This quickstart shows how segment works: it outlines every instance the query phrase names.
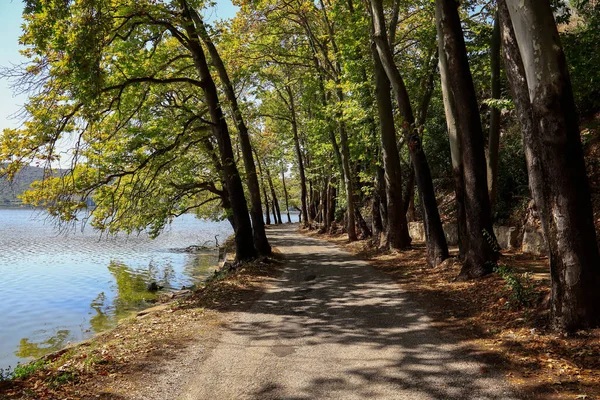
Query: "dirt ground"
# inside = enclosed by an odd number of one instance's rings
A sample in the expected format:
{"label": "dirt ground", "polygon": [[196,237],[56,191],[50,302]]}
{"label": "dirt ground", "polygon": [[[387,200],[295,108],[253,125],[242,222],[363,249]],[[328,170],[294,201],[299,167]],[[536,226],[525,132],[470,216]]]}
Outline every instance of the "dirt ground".
{"label": "dirt ground", "polygon": [[547,258],[514,252],[507,252],[502,255],[499,264],[513,270],[509,278],[516,277],[522,284],[523,305],[516,300],[515,289],[496,273],[476,281],[458,282],[454,280],[460,270],[460,265],[451,259],[435,269],[426,267],[424,244],[415,243],[410,251],[395,254],[374,249],[367,240],[348,243],[346,235],[321,235],[313,231],[304,231],[308,235],[332,242],[368,261],[376,268],[392,276],[405,288],[418,296],[439,327],[471,341],[485,351],[495,362],[503,365],[514,384],[539,399],[600,399],[600,329],[578,332],[571,336],[558,334],[549,329],[547,304],[549,297],[549,268]]}

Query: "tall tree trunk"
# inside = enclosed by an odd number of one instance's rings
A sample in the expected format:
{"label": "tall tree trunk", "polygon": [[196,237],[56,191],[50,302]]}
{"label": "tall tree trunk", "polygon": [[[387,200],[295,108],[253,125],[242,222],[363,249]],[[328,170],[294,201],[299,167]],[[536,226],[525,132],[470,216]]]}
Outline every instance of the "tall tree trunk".
{"label": "tall tree trunk", "polygon": [[265,255],[271,255],[271,249],[265,232],[259,184],[257,177],[248,130],[243,118],[231,80],[219,53],[206,29],[203,21],[195,10],[190,9],[194,21],[202,39],[210,55],[212,64],[217,70],[223,89],[231,107],[233,120],[237,128],[244,165],[246,173],[246,181],[250,198],[251,209],[250,212],[252,223],[254,245],[260,254]]}
{"label": "tall tree trunk", "polygon": [[600,257],[596,243],[596,236],[589,189],[581,144],[578,121],[567,66],[550,5],[547,1],[514,1],[499,1],[502,24],[506,69],[522,126],[531,192],[536,203],[549,251],[552,286],[551,307],[551,320],[554,327],[561,330],[569,331],[598,326],[600,321]]}
{"label": "tall tree trunk", "polygon": [[282,224],[282,222],[280,208],[276,193],[270,171],[268,167],[265,162],[264,166],[270,189],[272,201],[274,209],[274,218],[276,222],[276,224]]}
{"label": "tall tree trunk", "polygon": [[372,219],[372,224],[373,244],[378,247],[381,245],[381,241],[383,234],[383,225],[381,217],[381,203],[379,195],[377,188],[379,184],[376,176],[374,183],[374,189],[373,193],[371,213]]}
{"label": "tall tree trunk", "polygon": [[486,164],[483,141],[483,135],[477,100],[469,65],[458,10],[458,3],[454,0],[436,0],[436,17],[440,29],[438,36],[443,44],[443,52],[446,56],[451,93],[455,107],[461,111],[456,114],[462,156],[466,223],[468,242],[463,265],[458,279],[469,279],[479,277],[491,272],[497,260],[496,241],[492,227],[489,197],[487,187]]}
{"label": "tall tree trunk", "polygon": [[229,194],[235,229],[235,236],[236,260],[245,261],[255,258],[257,254],[253,239],[253,232],[242,184],[236,165],[228,127],[219,102],[217,90],[209,69],[191,13],[186,0],[181,0],[186,32],[189,38],[188,45],[192,54],[194,62],[202,83],[202,88],[212,124],[212,130],[217,140],[227,187]]}
{"label": "tall tree trunk", "polygon": [[302,216],[301,220],[302,220],[301,224],[306,227],[309,221],[308,216],[307,191],[306,178],[304,169],[304,165],[302,153],[299,140],[295,103],[292,90],[289,86],[286,86],[286,91],[289,97],[289,103],[290,109],[292,130],[297,159],[300,178],[301,192],[301,201],[302,207],[301,212]]}
{"label": "tall tree trunk", "polygon": [[[403,79],[395,63],[386,34],[382,0],[371,0],[374,31],[374,39],[380,58],[393,89],[399,108],[399,113],[403,121],[403,131],[412,160],[423,209],[423,215],[427,246],[427,260],[429,265],[436,266],[448,257],[448,248],[439,213],[430,170],[415,123],[415,120],[410,101]],[[388,204],[388,214],[390,208]]]}
{"label": "tall tree trunk", "polygon": [[260,160],[257,153],[255,149],[253,149],[253,152],[256,159],[256,164],[258,165],[260,177],[261,179],[260,181],[263,193],[265,205],[266,224],[269,225],[271,224],[269,205],[268,197],[264,180],[264,177]]}
{"label": "tall tree trunk", "polygon": [[[377,49],[372,45],[372,55],[374,62],[375,88],[377,108],[380,124],[380,141],[381,145],[386,193],[387,214],[386,235],[385,233],[386,246],[393,250],[401,250],[410,247],[411,239],[409,235],[407,222],[403,209],[401,164],[396,139],[390,82],[382,65]],[[379,201],[376,209],[379,211]]]}
{"label": "tall tree trunk", "polygon": [[282,164],[281,173],[282,182],[284,193],[285,199],[286,211],[288,223],[291,223],[291,218],[289,208],[289,199],[285,178],[285,172]]}
{"label": "tall tree trunk", "polygon": [[[496,107],[491,107],[490,114],[490,122],[488,142],[487,175],[488,189],[491,209],[493,210],[497,192],[498,172],[499,141],[500,139],[500,110]],[[501,93],[500,66],[500,28],[497,14],[496,14],[492,36],[491,49],[491,81],[492,99],[500,99]]]}
{"label": "tall tree trunk", "polygon": [[[457,117],[457,111],[452,94],[448,69],[447,56],[444,50],[444,38],[438,35],[438,48],[440,77],[444,108],[448,134],[451,156],[451,161],[455,191],[456,217],[459,253],[457,258],[464,261],[468,245],[468,241],[465,204],[465,188],[463,174],[463,163],[460,137],[458,132]],[[437,31],[441,32],[440,20],[437,18]]]}
{"label": "tall tree trunk", "polygon": [[[343,176],[346,192],[347,206],[347,217],[346,224],[348,239],[350,241],[356,241],[358,238],[356,232],[355,222],[356,214],[356,207],[354,201],[354,189],[352,179],[352,172],[350,166],[350,156],[348,139],[345,122],[341,120],[341,116],[338,116],[339,120],[338,125],[340,133],[340,145],[343,171],[344,175]],[[340,102],[343,101],[343,96],[340,96]]]}
{"label": "tall tree trunk", "polygon": [[337,182],[335,176],[331,178],[330,183],[328,187],[328,214],[327,212],[328,220],[327,224],[329,232],[331,229],[334,225],[335,218],[336,202],[336,192]]}
{"label": "tall tree trunk", "polygon": [[403,212],[406,216],[408,222],[408,214],[412,203],[414,209],[414,197],[415,193],[414,192],[415,181],[414,168],[410,168],[409,175],[406,184],[403,199]]}
{"label": "tall tree trunk", "polygon": [[[377,190],[380,203],[380,210],[381,218],[383,229],[383,234],[385,235],[387,231],[388,218],[387,217],[387,198],[385,180],[385,172],[383,168],[378,165],[376,170],[377,178]],[[381,243],[387,243],[387,238],[383,238]]]}

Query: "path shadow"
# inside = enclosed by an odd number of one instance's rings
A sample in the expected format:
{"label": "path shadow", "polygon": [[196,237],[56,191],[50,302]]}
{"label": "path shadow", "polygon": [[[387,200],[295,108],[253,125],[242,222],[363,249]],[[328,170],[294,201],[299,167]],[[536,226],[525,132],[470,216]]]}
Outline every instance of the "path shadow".
{"label": "path shadow", "polygon": [[[272,227],[269,231],[271,244],[281,249],[286,256],[287,270],[280,278],[276,289],[264,295],[248,312],[255,314],[249,323],[237,321],[229,326],[230,331],[249,339],[249,346],[266,347],[277,357],[293,357],[309,371],[316,358],[322,364],[330,349],[348,349],[336,360],[331,360],[331,369],[326,371],[312,371],[313,379],[301,385],[300,395],[289,396],[281,381],[274,378],[253,393],[253,399],[318,399],[336,392],[336,398],[344,399],[345,395],[367,399],[372,398],[441,399],[483,399],[488,400],[524,398],[509,392],[503,381],[500,367],[490,367],[477,361],[477,350],[462,344],[456,336],[442,332],[431,326],[429,318],[412,295],[404,291],[388,277],[333,245],[297,234],[294,226]],[[295,353],[302,347],[302,356]]]}

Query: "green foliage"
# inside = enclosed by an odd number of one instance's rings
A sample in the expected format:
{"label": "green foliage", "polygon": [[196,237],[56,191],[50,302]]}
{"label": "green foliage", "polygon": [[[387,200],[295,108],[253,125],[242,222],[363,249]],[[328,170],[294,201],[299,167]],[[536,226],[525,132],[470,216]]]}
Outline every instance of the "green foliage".
{"label": "green foliage", "polygon": [[37,361],[25,364],[17,364],[12,373],[11,379],[18,379],[25,378],[44,368],[48,363],[47,361],[43,360],[37,360]]}
{"label": "green foliage", "polygon": [[528,183],[528,175],[519,124],[514,123],[507,128],[502,136],[500,142],[498,172],[498,183],[496,201],[493,212],[494,219],[501,224],[521,224],[524,211],[530,197]]}
{"label": "green foliage", "polygon": [[505,282],[505,289],[508,299],[505,305],[509,308],[531,307],[535,303],[536,297],[535,286],[529,273],[518,273],[506,265],[498,265],[494,270]]}
{"label": "green foliage", "polygon": [[589,116],[600,110],[600,41],[598,32],[600,32],[600,4],[586,0],[579,0],[570,2],[577,14],[572,17],[571,25],[562,34],[562,41],[569,67],[573,90],[578,110],[583,116]]}

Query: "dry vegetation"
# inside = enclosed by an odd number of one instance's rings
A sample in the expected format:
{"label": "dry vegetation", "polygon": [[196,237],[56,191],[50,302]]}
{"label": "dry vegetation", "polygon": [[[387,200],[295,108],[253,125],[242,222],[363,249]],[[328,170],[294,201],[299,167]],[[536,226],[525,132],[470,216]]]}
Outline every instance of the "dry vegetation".
{"label": "dry vegetation", "polygon": [[[377,269],[393,277],[408,291],[415,295],[439,327],[449,334],[457,335],[482,349],[489,361],[504,369],[512,382],[536,399],[600,399],[600,329],[575,334],[570,336],[560,335],[549,330],[547,305],[549,294],[548,260],[544,258],[515,253],[506,253],[501,258],[500,264],[512,269],[503,279],[498,273],[472,282],[454,282],[461,266],[452,259],[435,269],[425,267],[425,247],[417,243],[411,251],[395,254],[376,250],[366,241],[348,243],[345,235],[319,235],[312,231],[307,234],[334,242],[359,257],[367,260]],[[520,296],[515,293],[515,284],[510,285],[510,279],[518,279],[522,288]]]}

